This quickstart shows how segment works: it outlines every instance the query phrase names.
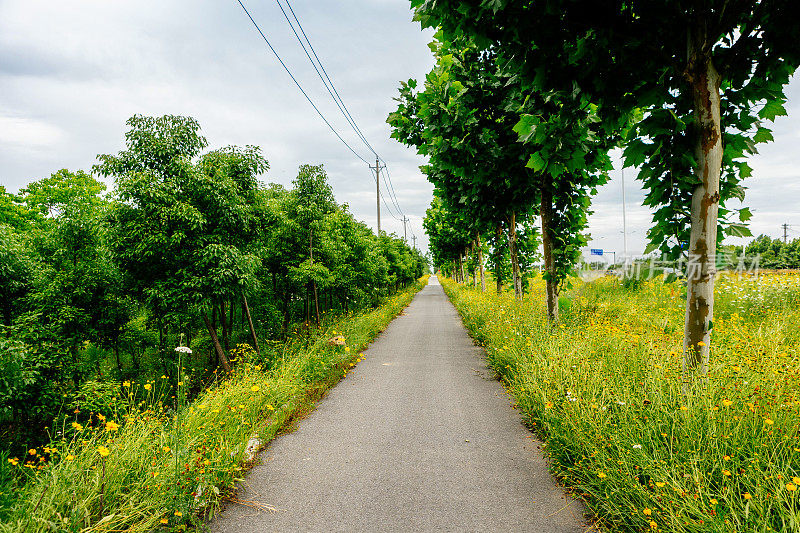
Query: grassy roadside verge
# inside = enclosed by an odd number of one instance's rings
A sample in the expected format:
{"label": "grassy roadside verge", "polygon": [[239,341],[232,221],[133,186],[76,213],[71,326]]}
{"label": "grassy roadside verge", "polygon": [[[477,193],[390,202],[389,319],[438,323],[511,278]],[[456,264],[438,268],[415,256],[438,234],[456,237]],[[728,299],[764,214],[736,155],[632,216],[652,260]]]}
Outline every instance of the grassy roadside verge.
{"label": "grassy roadside verge", "polygon": [[[295,418],[306,412],[362,358],[361,351],[400,313],[427,282],[427,275],[374,310],[342,320],[320,335],[313,344],[305,348],[288,347],[282,358],[266,369],[252,359],[248,348],[239,348],[240,363],[232,373],[182,409],[172,410],[155,401],[157,383],[124,383],[128,394],[128,409],[114,420],[93,418],[91,424],[61,428],[69,437],[30,451],[26,457],[7,459],[31,476],[0,532],[68,531],[113,531],[192,530],[219,507],[220,501],[233,495],[234,482],[243,476],[255,452]],[[341,334],[346,340],[345,346],[331,346],[326,339]]]}
{"label": "grassy roadside verge", "polygon": [[580,283],[563,295],[561,324],[552,327],[546,320],[542,280],[534,280],[531,293],[522,304],[514,302],[513,295],[480,292],[445,279],[440,280],[473,337],[486,348],[488,361],[505,383],[528,422],[545,443],[553,470],[568,488],[584,498],[603,528],[609,531],[730,532],[800,531],[800,341],[799,278],[774,276],[757,281],[720,280],[710,380],[704,390],[685,396],[681,393],[680,365],[683,301],[678,288],[653,280],[634,291],[626,290],[615,280]]}

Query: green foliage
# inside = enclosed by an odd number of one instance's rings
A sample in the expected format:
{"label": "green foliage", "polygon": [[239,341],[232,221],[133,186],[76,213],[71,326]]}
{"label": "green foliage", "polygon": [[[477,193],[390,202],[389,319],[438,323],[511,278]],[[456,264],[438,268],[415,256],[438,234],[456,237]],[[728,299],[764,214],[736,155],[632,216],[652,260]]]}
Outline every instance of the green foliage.
{"label": "green foliage", "polygon": [[98,413],[113,419],[123,415],[129,410],[121,382],[109,378],[109,380],[89,380],[81,384],[68,405],[68,413],[72,413],[80,411],[88,413]]}
{"label": "green foliage", "polygon": [[53,217],[68,210],[90,211],[99,207],[102,203],[101,194],[106,190],[106,186],[82,170],[72,173],[65,168],[54,173],[49,177],[31,183],[20,191],[21,198],[30,211],[35,213],[41,217]]}
{"label": "green foliage", "polygon": [[[560,325],[554,328],[543,316],[543,303],[539,299],[518,303],[506,295],[483,294],[447,280],[441,280],[472,336],[486,349],[489,364],[500,376],[528,424],[544,443],[542,448],[559,480],[573,493],[583,498],[599,530],[618,532],[666,531],[674,532],[793,531],[798,519],[796,477],[800,477],[797,429],[800,417],[797,407],[800,336],[800,277],[796,273],[755,277],[722,276],[716,287],[715,357],[706,387],[687,395],[681,391],[681,351],[684,294],[658,279],[643,281],[638,292],[626,291],[614,277],[576,285],[560,295],[565,304]],[[534,282],[532,292],[543,294],[543,283]]]}
{"label": "green foliage", "polygon": [[[0,452],[0,491],[0,531],[67,531],[108,528],[133,531],[150,531],[165,527],[176,530],[204,529],[204,519],[218,511],[224,498],[232,496],[243,470],[255,464],[255,453],[304,412],[364,357],[360,352],[401,311],[428,280],[424,277],[391,298],[379,308],[336,320],[301,343],[295,337],[277,347],[282,355],[267,369],[249,347],[238,347],[230,354],[241,363],[230,375],[201,390],[189,405],[178,409],[168,403],[151,380],[123,383],[123,395],[117,382],[87,382],[75,403],[83,412],[82,423],[64,422],[62,435],[42,447],[33,448],[35,456],[26,453],[9,457],[19,463],[11,466],[5,453]],[[345,336],[347,347],[331,346],[327,341],[334,332]],[[30,477],[22,488],[13,485],[16,474]],[[185,384],[178,387],[178,395],[186,393]],[[15,499],[6,497],[13,490]],[[94,409],[94,417],[85,412]]]}
{"label": "green foliage", "polygon": [[48,178],[30,183],[17,197],[0,190],[0,309],[4,323],[0,330],[0,433],[4,448],[21,456],[30,446],[47,438],[45,428],[69,417],[86,423],[92,412],[109,415],[127,410],[119,384],[132,379],[152,382],[171,410],[177,407],[178,358],[174,346],[191,346],[194,353],[185,359],[181,379],[190,398],[217,377],[226,352],[237,358],[236,344],[260,341],[264,366],[272,365],[279,356],[273,346],[300,331],[298,342],[303,346],[314,332],[291,327],[306,320],[309,308],[308,282],[317,284],[322,327],[341,315],[375,306],[420,277],[426,267],[425,258],[392,234],[378,237],[335,201],[322,166],[302,165],[291,190],[258,181],[269,165],[257,146],[230,147],[204,152],[206,142],[195,119],[175,116],[152,117],[131,117],[124,150],[115,155],[101,155],[94,171],[115,180],[113,193],[104,197],[105,186],[85,172],[60,170]]}
{"label": "green foliage", "polygon": [[772,239],[766,235],[761,235],[743,247],[737,247],[733,256],[743,256],[744,266],[751,269],[757,261],[758,267],[769,269],[800,269],[800,238],[785,242],[781,239]]}

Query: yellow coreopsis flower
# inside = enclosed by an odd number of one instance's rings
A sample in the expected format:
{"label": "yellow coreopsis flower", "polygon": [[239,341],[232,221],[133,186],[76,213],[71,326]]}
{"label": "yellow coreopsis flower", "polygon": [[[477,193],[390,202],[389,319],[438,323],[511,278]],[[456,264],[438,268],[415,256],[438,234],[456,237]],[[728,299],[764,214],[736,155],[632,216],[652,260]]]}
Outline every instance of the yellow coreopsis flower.
{"label": "yellow coreopsis flower", "polygon": [[107,457],[110,453],[110,451],[107,447],[103,446],[99,446],[96,451],[103,457]]}
{"label": "yellow coreopsis flower", "polygon": [[116,431],[119,429],[119,425],[113,421],[107,421],[105,427],[106,430],[110,432],[112,431]]}

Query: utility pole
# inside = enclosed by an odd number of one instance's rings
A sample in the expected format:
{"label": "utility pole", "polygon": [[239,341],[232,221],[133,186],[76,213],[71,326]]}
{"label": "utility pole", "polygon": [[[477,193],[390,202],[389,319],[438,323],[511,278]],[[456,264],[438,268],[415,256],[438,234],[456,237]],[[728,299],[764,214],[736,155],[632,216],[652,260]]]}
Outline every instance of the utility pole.
{"label": "utility pole", "polygon": [[376,199],[377,217],[377,234],[379,238],[381,234],[380,213],[380,159],[376,156],[376,166],[374,167],[370,166],[370,169],[374,168],[376,172],[376,189],[377,195]]}
{"label": "utility pole", "polygon": [[625,189],[624,172],[624,168],[621,169],[622,189],[622,202],[623,224],[623,263],[627,264],[628,257],[627,244],[627,236],[626,213],[626,202]]}
{"label": "utility pole", "polygon": [[416,245],[415,245],[417,237],[416,239],[416,237],[413,233],[412,236],[413,247],[416,251]]}
{"label": "utility pole", "polygon": [[787,242],[787,233],[789,226],[789,224],[785,223],[782,225],[783,231],[783,236],[784,244],[788,243]]}
{"label": "utility pole", "polygon": [[404,242],[407,243],[407,227],[406,225],[409,220],[407,217],[403,216],[404,232]]}

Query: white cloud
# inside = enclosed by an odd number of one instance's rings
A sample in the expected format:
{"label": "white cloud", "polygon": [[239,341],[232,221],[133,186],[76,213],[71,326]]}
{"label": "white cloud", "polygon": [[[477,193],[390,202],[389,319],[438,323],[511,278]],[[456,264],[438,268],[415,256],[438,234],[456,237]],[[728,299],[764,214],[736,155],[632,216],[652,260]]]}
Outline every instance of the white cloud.
{"label": "white cloud", "polygon": [[4,116],[0,115],[0,143],[10,145],[14,145],[22,149],[33,147],[33,148],[50,146],[59,141],[62,137],[62,131],[57,127],[51,124],[31,118],[23,117]]}

